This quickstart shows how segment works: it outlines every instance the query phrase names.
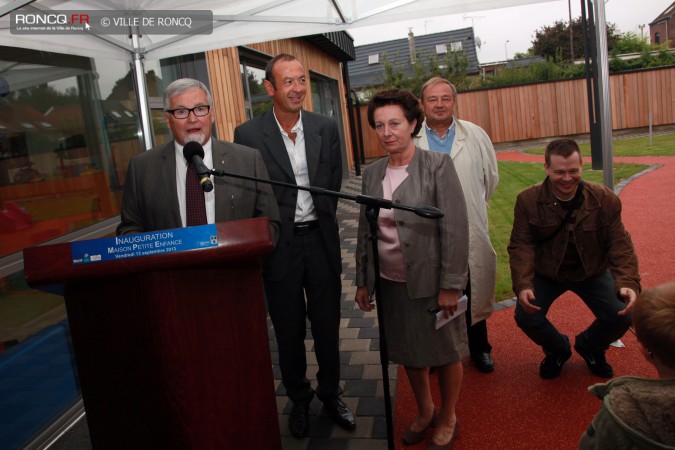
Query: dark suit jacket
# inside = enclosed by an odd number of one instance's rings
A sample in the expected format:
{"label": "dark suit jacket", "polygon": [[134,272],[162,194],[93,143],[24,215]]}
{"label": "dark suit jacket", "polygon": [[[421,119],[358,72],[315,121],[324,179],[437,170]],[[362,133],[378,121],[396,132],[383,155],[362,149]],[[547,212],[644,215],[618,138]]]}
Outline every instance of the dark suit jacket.
{"label": "dark suit jacket", "polygon": [[[310,185],[334,191],[340,191],[342,179],[342,167],[340,140],[336,122],[330,118],[303,110],[302,117]],[[272,109],[261,116],[244,123],[235,129],[234,142],[258,149],[261,153],[271,179],[288,183],[296,184],[290,160]],[[277,200],[281,217],[281,235],[273,256],[269,259],[265,269],[265,276],[272,280],[280,280],[285,276],[290,258],[297,194],[296,189],[278,186],[272,186]],[[337,198],[325,195],[312,195],[313,201],[330,260],[333,267],[337,274],[341,274],[340,238],[336,216]]]}
{"label": "dark suit jacket", "polygon": [[[121,222],[117,229],[118,235],[182,227],[176,185],[176,162],[174,141],[139,154],[130,161],[124,187],[121,211]],[[215,221],[220,222],[260,217],[269,217],[273,242],[277,243],[279,232],[279,212],[270,184],[227,177],[214,177],[215,203]],[[265,179],[269,179],[265,165],[259,152],[254,149],[231,143],[213,140],[212,149],[214,169]]]}

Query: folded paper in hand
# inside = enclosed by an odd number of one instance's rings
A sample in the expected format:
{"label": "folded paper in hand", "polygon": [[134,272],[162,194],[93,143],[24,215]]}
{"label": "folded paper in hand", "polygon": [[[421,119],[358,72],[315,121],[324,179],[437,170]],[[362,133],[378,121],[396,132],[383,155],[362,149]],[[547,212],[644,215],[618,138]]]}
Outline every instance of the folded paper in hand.
{"label": "folded paper in hand", "polygon": [[462,314],[466,312],[467,308],[467,296],[463,295],[458,301],[458,306],[454,313],[447,318],[444,317],[444,311],[442,310],[436,313],[436,319],[435,328],[438,329],[442,327],[455,318]]}

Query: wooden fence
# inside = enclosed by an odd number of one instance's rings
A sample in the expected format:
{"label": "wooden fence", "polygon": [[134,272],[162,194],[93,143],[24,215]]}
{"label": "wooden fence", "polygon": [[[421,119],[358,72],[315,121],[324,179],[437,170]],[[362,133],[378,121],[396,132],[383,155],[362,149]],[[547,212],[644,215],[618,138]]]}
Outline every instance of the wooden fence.
{"label": "wooden fence", "polygon": [[[458,118],[470,121],[482,127],[494,143],[509,142],[590,133],[586,79],[576,79],[458,93],[456,114]],[[610,75],[610,99],[613,130],[647,127],[651,116],[652,126],[675,124],[675,68],[669,67]],[[367,120],[367,105],[361,105],[360,112],[363,135],[363,147],[366,158],[383,156],[375,133],[369,126]]]}

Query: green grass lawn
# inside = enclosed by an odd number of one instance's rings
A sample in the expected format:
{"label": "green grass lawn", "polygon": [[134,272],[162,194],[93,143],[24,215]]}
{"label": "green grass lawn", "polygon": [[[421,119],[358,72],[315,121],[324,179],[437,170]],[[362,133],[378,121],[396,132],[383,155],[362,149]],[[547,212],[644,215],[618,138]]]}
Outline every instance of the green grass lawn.
{"label": "green grass lawn", "polygon": [[[500,180],[497,190],[490,200],[488,213],[489,217],[491,240],[497,254],[497,278],[495,298],[499,301],[514,297],[511,287],[511,279],[508,258],[507,248],[513,223],[513,211],[517,194],[524,189],[544,179],[545,175],[543,163],[530,163],[498,161],[499,167]],[[614,167],[614,175],[615,185],[648,167],[647,165],[617,163]],[[583,179],[603,184],[603,172],[591,170],[589,164],[584,164]]]}
{"label": "green grass lawn", "polygon": [[[632,138],[624,139],[614,139],[612,143],[612,152],[613,156],[671,156],[675,155],[675,134],[667,134],[653,136],[651,146],[649,137]],[[591,155],[590,143],[580,144],[582,155],[587,156]],[[531,149],[524,153],[544,155],[544,148],[539,149]]]}

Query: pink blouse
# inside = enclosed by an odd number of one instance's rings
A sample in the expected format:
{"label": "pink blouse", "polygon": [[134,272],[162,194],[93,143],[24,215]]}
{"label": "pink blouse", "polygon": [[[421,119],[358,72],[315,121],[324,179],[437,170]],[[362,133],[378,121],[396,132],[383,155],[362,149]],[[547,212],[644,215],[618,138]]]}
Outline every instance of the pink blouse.
{"label": "pink blouse", "polygon": [[[378,246],[380,269],[380,275],[386,279],[398,282],[405,282],[406,278],[404,262],[394,216],[394,209],[388,209],[382,208],[379,213],[378,222]],[[404,180],[408,177],[407,166],[387,167],[386,172],[382,182],[383,188],[383,197],[391,201],[393,193]]]}

